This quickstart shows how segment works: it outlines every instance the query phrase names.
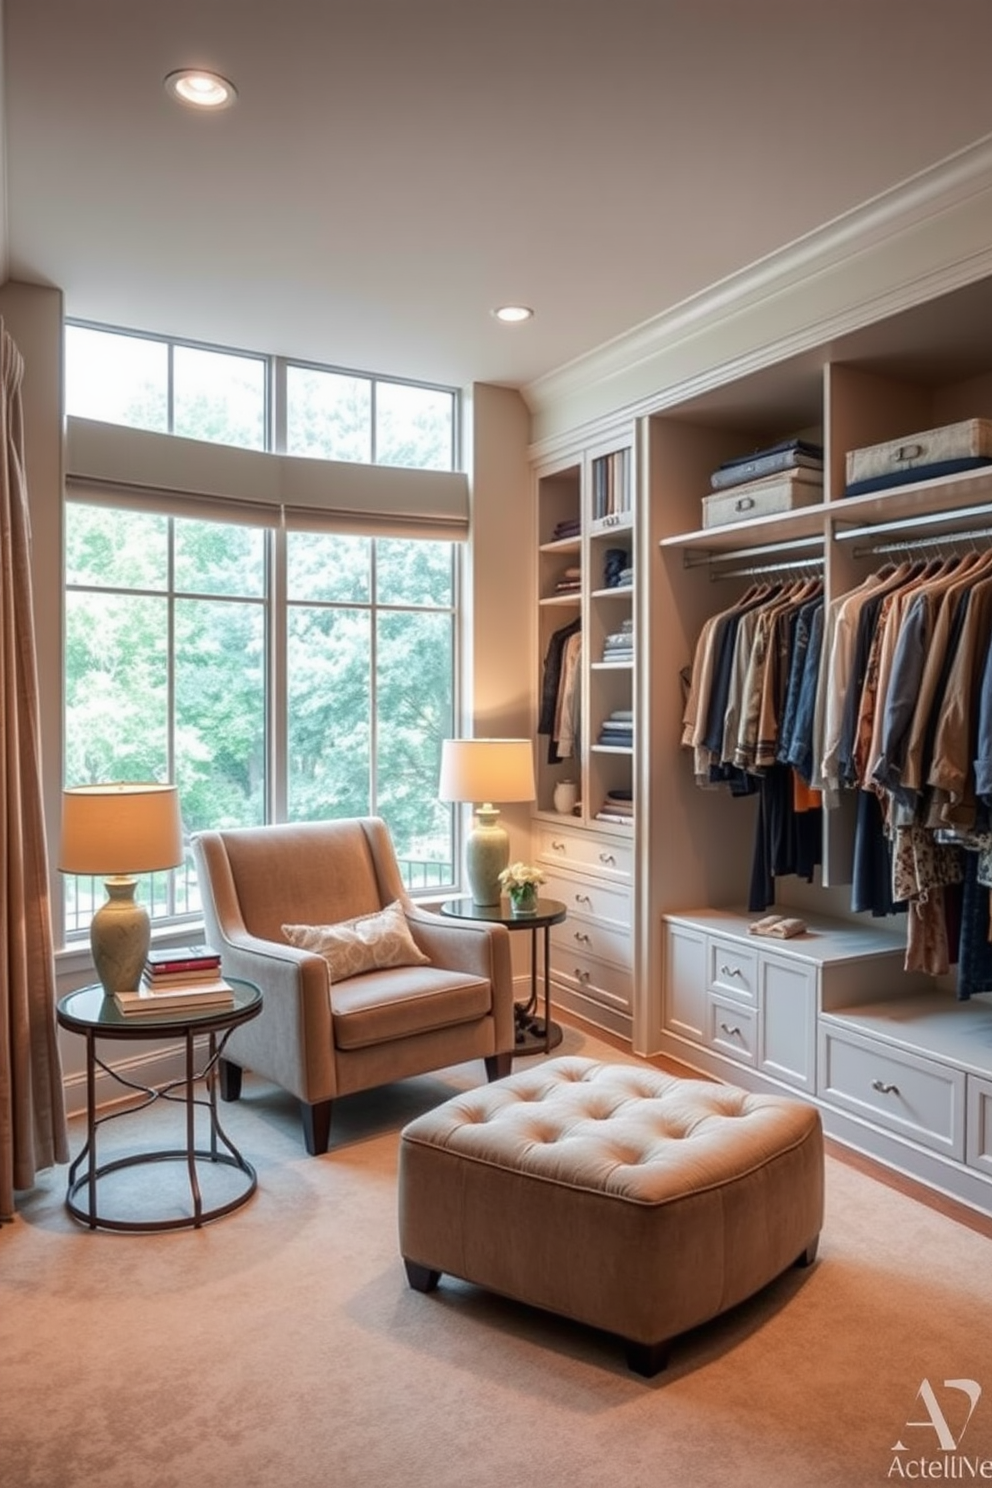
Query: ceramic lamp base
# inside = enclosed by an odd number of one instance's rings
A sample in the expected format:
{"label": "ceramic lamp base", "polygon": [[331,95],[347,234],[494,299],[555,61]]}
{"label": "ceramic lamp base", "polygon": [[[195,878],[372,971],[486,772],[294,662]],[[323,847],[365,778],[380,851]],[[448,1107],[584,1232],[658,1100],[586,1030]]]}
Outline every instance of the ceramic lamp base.
{"label": "ceramic lamp base", "polygon": [[466,844],[466,869],[473,902],[480,906],[498,906],[501,898],[499,875],[509,862],[509,834],[498,822],[498,811],[487,804],[476,811],[476,827],[470,832]]}
{"label": "ceramic lamp base", "polygon": [[146,909],[134,900],[136,878],[117,875],[104,881],[108,898],[95,914],[91,923],[90,941],[95,970],[106,994],[111,995],[116,991],[134,991],[139,987],[150,944],[150,922]]}

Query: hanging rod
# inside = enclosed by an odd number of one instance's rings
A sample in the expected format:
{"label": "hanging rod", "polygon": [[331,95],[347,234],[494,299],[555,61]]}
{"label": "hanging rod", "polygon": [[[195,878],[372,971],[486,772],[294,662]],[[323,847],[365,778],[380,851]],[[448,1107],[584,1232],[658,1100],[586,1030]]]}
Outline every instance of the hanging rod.
{"label": "hanging rod", "polygon": [[824,539],[822,532],[813,535],[724,551],[701,548],[686,548],[683,557],[683,567],[687,569],[710,566],[719,563],[743,560],[768,554],[787,553],[815,547],[821,550],[816,558],[821,562]]}
{"label": "hanging rod", "polygon": [[[847,541],[867,539],[890,532],[925,529],[944,523],[965,520],[972,522],[979,517],[992,515],[992,502],[940,511],[921,512],[883,522],[846,527],[841,524],[845,520],[839,517],[835,522],[833,535],[836,541]],[[966,535],[959,533],[950,532],[944,534],[945,538]]]}
{"label": "hanging rod", "polygon": [[868,557],[878,554],[901,552],[933,547],[951,547],[960,542],[992,541],[992,528],[953,531],[940,534],[927,534],[879,543],[873,543],[853,549],[852,554],[854,558]]}
{"label": "hanging rod", "polygon": [[776,573],[788,570],[812,568],[822,568],[824,561],[823,555],[811,555],[804,558],[790,559],[727,569],[712,567],[710,575],[711,581],[740,577],[748,577],[763,574]]}

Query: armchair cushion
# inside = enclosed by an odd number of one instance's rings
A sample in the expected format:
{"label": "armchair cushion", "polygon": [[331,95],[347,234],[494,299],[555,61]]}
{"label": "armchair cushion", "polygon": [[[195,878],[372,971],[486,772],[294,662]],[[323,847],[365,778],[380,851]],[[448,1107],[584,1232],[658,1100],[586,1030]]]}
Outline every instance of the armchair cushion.
{"label": "armchair cushion", "polygon": [[321,955],[327,962],[333,983],[377,969],[428,964],[429,958],[418,947],[411,933],[401,903],[397,899],[380,911],[328,925],[303,925],[283,924],[282,931],[290,945]]}

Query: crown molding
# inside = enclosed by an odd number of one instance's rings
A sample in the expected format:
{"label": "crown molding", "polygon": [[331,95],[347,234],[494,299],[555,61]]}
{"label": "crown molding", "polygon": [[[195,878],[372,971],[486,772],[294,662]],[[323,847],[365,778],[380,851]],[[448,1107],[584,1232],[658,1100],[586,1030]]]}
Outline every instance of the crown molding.
{"label": "crown molding", "polygon": [[992,273],[992,245],[987,224],[992,218],[992,135],[988,135],[712,286],[527,385],[521,392],[531,411],[535,441],[555,440],[568,430],[664,406],[672,389],[700,391]]}

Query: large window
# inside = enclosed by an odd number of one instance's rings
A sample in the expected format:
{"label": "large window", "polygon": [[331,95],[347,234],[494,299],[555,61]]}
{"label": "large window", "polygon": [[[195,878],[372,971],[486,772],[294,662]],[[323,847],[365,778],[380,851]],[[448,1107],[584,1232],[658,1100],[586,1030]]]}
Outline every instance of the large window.
{"label": "large window", "polygon": [[[71,785],[112,779],[172,779],[178,783],[187,837],[203,828],[376,814],[387,819],[410,891],[453,886],[454,814],[436,801],[440,742],[453,731],[455,692],[458,545],[446,540],[328,530],[286,530],[274,512],[245,514],[234,492],[229,522],[214,501],[200,514],[194,499],[178,511],[168,500],[94,501],[71,489],[65,516],[65,783]],[[271,369],[264,360],[84,328],[68,327],[67,413],[235,444],[268,437]],[[441,416],[438,391],[397,384],[397,396],[368,390],[369,443],[346,456],[341,440],[358,428],[361,399],[355,391],[328,412],[338,373],[326,383],[309,367],[310,420],[302,394],[294,407],[313,441],[322,429],[328,458],[441,458],[445,438],[450,469],[454,403]],[[198,914],[199,902],[191,853],[183,869],[150,877],[141,896],[159,922]],[[66,931],[83,932],[104,892],[101,883],[67,880]],[[83,375],[89,348],[104,356],[111,341],[124,347],[122,363],[102,364],[102,378]]]}

